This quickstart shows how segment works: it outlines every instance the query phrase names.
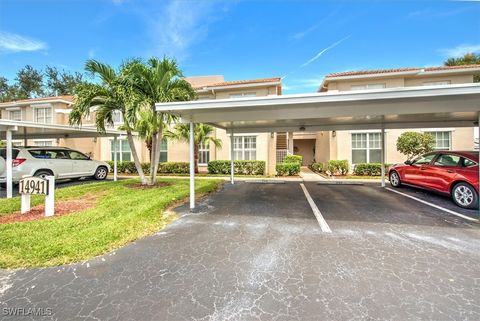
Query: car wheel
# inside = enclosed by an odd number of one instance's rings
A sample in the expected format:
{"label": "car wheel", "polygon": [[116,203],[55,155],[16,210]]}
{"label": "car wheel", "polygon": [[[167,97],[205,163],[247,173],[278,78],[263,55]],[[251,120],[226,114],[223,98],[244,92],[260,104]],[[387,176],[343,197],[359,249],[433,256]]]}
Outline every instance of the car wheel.
{"label": "car wheel", "polygon": [[108,169],[106,167],[102,166],[101,166],[99,167],[98,167],[95,173],[94,178],[97,180],[105,180],[107,177],[108,173]]}
{"label": "car wheel", "polygon": [[41,170],[37,171],[34,175],[35,177],[39,177],[43,179],[46,179],[47,176],[51,176],[54,175],[50,172],[46,170]]}
{"label": "car wheel", "polygon": [[389,176],[389,179],[391,186],[396,188],[401,186],[401,182],[400,177],[397,171],[392,171]]}
{"label": "car wheel", "polygon": [[474,188],[474,187],[467,183],[461,183],[456,184],[453,188],[451,195],[453,200],[455,204],[463,208],[472,209],[478,207],[478,194]]}

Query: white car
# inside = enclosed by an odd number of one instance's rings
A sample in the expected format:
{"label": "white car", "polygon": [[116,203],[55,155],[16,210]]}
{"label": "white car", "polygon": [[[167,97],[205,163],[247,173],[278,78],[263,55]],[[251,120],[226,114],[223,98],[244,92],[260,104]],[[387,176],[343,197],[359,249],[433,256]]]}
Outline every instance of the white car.
{"label": "white car", "polygon": [[[44,178],[53,175],[57,179],[75,179],[85,177],[92,177],[98,180],[105,180],[109,172],[110,167],[107,163],[91,159],[90,157],[78,151],[62,147],[12,147],[13,177],[13,182],[16,183],[25,175],[31,175]],[[6,182],[6,148],[0,148],[0,182],[3,186]]]}

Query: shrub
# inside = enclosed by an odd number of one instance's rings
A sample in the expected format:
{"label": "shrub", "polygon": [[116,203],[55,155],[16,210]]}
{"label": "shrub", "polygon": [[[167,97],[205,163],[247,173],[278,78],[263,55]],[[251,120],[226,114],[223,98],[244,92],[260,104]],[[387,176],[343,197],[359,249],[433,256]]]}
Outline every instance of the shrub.
{"label": "shrub", "polygon": [[323,163],[314,163],[310,165],[310,169],[315,172],[321,173],[326,171],[327,166]]}
{"label": "shrub", "polygon": [[296,162],[291,162],[289,163],[286,162],[282,163],[277,163],[276,166],[276,172],[278,176],[292,176],[297,175],[300,171],[300,163]]}
{"label": "shrub", "polygon": [[[249,175],[263,175],[265,172],[265,161],[249,160],[238,160],[234,162],[234,174]],[[230,174],[231,161],[227,160],[216,160],[208,162],[208,172],[211,174]]]}
{"label": "shrub", "polygon": [[330,160],[327,164],[327,170],[333,175],[338,174],[342,175],[346,175],[349,171],[349,165],[348,160]]}
{"label": "shrub", "polygon": [[379,163],[358,163],[360,164],[356,164],[353,171],[354,175],[363,176],[380,176],[381,174],[381,164]]}
{"label": "shrub", "polygon": [[164,173],[183,174],[188,174],[189,172],[189,163],[187,162],[163,162],[159,164],[157,172],[158,173]]}
{"label": "shrub", "polygon": [[284,163],[296,163],[296,162],[301,164],[303,160],[303,156],[299,155],[294,155],[290,154],[286,156],[284,160]]}
{"label": "shrub", "polygon": [[432,135],[428,133],[410,132],[404,132],[398,137],[396,145],[398,151],[403,154],[407,156],[408,159],[411,159],[416,156],[432,151],[435,143],[435,139]]}

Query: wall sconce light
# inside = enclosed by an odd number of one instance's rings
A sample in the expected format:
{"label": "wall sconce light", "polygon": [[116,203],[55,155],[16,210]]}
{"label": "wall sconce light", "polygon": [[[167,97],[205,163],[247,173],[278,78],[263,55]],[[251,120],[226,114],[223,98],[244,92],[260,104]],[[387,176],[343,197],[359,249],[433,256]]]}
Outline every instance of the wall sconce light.
{"label": "wall sconce light", "polygon": [[271,138],[274,138],[274,132],[271,132],[270,135]]}
{"label": "wall sconce light", "polygon": [[336,137],[336,131],[334,131],[336,130],[332,131],[332,137]]}
{"label": "wall sconce light", "polygon": [[302,126],[298,129],[301,131],[305,131],[306,128],[303,126]]}

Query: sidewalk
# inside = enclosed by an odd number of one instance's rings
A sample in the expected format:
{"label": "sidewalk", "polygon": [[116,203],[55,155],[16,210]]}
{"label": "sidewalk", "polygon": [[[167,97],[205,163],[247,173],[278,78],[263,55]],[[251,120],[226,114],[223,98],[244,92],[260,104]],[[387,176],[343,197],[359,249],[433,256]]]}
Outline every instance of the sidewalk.
{"label": "sidewalk", "polygon": [[302,166],[300,172],[300,176],[303,180],[304,181],[314,182],[319,181],[327,181],[329,180],[319,175],[311,170],[306,166]]}

